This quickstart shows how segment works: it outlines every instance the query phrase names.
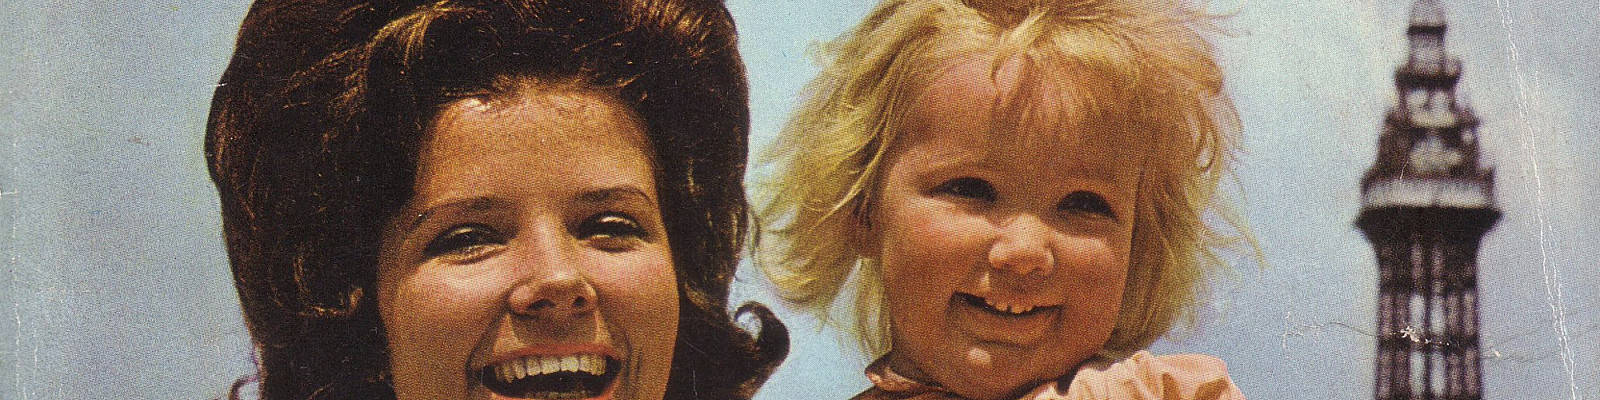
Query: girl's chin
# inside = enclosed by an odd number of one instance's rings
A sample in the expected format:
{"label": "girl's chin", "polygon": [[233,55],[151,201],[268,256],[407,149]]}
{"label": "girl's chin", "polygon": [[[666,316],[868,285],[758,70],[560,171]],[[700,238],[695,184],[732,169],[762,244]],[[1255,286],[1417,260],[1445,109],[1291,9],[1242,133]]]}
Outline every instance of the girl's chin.
{"label": "girl's chin", "polygon": [[1036,350],[995,343],[971,343],[964,347],[961,358],[945,362],[947,366],[930,378],[941,383],[948,390],[965,398],[978,400],[997,399],[1014,399],[1070,372],[1070,367],[1046,368],[1041,364],[1056,365],[1068,365],[1066,361],[1050,362],[1027,356],[1036,356]]}
{"label": "girl's chin", "polygon": [[957,384],[946,388],[952,392],[962,396],[962,398],[980,400],[993,400],[1015,399],[1024,394],[1035,389],[1040,384],[1050,382],[1048,381],[1038,383],[1003,381],[989,381],[969,382],[965,385]]}

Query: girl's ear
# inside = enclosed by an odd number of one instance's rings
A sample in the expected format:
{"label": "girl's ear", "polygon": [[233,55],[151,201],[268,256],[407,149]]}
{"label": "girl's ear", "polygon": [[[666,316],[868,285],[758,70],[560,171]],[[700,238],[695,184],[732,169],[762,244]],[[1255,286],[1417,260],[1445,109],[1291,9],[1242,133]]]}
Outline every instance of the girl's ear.
{"label": "girl's ear", "polygon": [[863,195],[862,199],[858,199],[849,216],[850,222],[849,237],[844,239],[848,241],[851,249],[861,258],[870,259],[875,259],[880,256],[879,235],[872,222],[872,209],[870,201],[866,200],[867,195]]}

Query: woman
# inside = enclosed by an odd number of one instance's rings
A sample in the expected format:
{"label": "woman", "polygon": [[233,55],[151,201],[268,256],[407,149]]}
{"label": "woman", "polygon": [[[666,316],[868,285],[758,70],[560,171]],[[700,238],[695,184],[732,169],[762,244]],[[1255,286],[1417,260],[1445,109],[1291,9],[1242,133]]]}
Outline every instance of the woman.
{"label": "woman", "polygon": [[259,355],[260,394],[269,399],[340,398],[748,398],[787,352],[787,333],[764,308],[747,306],[763,324],[755,339],[735,326],[724,310],[745,224],[742,178],[748,121],[745,84],[730,17],[719,1],[587,0],[310,1],[256,2],[243,24],[236,53],[216,92],[207,137],[208,165],[221,195],[227,243],[246,319]]}

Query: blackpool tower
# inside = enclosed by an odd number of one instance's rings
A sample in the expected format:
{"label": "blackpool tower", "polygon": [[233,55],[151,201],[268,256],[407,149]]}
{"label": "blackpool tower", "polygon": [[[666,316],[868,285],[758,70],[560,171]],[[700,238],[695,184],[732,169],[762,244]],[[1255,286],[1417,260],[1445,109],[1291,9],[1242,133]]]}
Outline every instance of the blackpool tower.
{"label": "blackpool tower", "polygon": [[1493,198],[1493,170],[1481,165],[1477,118],[1455,93],[1462,65],[1445,47],[1446,17],[1439,0],[1418,0],[1412,5],[1407,33],[1410,48],[1406,60],[1394,74],[1397,102],[1385,115],[1376,159],[1362,180],[1362,208],[1356,223],[1375,250],[1378,270],[1375,377],[1375,399],[1473,400],[1482,398],[1478,324],[1477,255],[1481,238],[1501,217]]}

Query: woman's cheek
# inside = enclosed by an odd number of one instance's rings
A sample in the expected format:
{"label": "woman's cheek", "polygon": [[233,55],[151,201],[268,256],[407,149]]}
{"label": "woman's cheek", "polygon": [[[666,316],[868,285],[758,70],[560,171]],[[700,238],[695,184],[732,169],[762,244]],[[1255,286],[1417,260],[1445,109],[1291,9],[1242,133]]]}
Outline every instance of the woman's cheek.
{"label": "woman's cheek", "polygon": [[[431,350],[441,352],[435,356],[464,359],[478,340],[484,336],[494,321],[505,313],[503,279],[497,279],[495,275],[501,271],[490,268],[463,268],[424,266],[402,280],[391,295],[381,296],[380,304],[392,344],[413,346],[423,351]],[[449,346],[426,346],[427,343],[453,345]],[[465,347],[464,352],[454,347]]]}
{"label": "woman's cheek", "polygon": [[471,385],[463,369],[474,350],[507,308],[496,284],[498,271],[487,267],[422,265],[409,270],[402,276],[380,276],[379,307],[390,351],[391,371],[396,379],[396,389],[403,398],[442,398],[461,397]]}
{"label": "woman's cheek", "polygon": [[621,260],[603,260],[590,268],[586,268],[586,272],[604,302],[629,305],[634,308],[658,309],[660,304],[670,304],[674,314],[676,313],[677,295],[676,278],[670,256],[665,250],[658,250]]}
{"label": "woman's cheek", "polygon": [[462,320],[489,319],[508,310],[504,301],[514,277],[509,276],[512,266],[486,264],[467,266],[426,266],[418,273],[414,274],[407,279],[405,295],[414,300],[413,307],[432,319],[458,319]]}
{"label": "woman's cheek", "polygon": [[664,250],[643,257],[593,264],[586,272],[599,295],[601,315],[612,337],[627,348],[631,373],[623,377],[623,384],[619,389],[619,398],[658,398],[664,391],[670,374],[674,348],[677,338],[679,311],[677,280],[669,254]]}

